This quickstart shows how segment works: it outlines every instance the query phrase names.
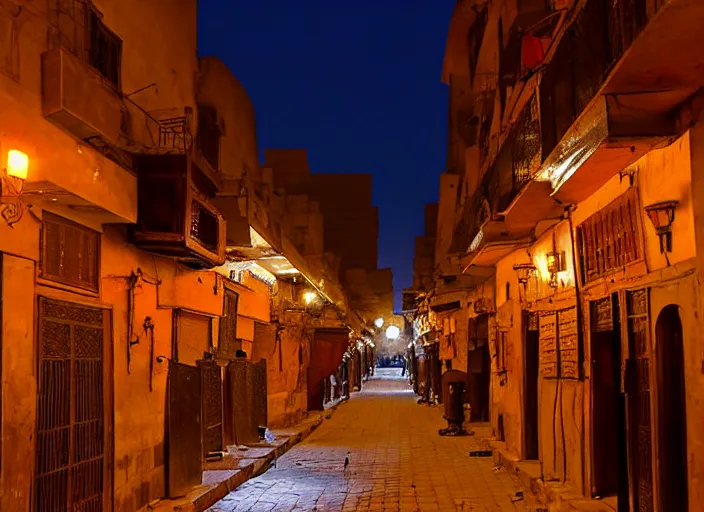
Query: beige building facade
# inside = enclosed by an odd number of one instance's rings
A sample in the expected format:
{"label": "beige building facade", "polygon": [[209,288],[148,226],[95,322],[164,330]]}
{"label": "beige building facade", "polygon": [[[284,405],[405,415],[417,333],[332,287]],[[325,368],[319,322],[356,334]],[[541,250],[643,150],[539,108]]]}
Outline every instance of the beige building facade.
{"label": "beige building facade", "polygon": [[321,382],[366,348],[361,335],[366,321],[350,305],[347,291],[323,250],[324,220],[318,205],[304,194],[278,194],[271,171],[259,165],[254,108],[241,84],[218,58],[196,56],[196,1],[161,2],[51,1],[4,2],[0,7],[0,332],[1,367],[0,509],[11,511],[76,509],[136,511],[157,500],[184,495],[202,481],[206,455],[224,450],[227,445],[258,441],[257,426],[290,424],[322,405]]}
{"label": "beige building facade", "polygon": [[[511,0],[495,2],[458,1],[450,26],[442,78],[450,87],[448,165],[441,177],[435,267],[438,277],[429,293],[431,305],[448,280],[472,279],[467,295],[481,296],[487,308],[475,316],[470,300],[458,302],[456,314],[467,308],[467,316],[480,318],[488,333],[470,321],[468,344],[486,338],[490,359],[489,419],[495,446],[506,460],[521,461],[545,501],[557,506],[566,489],[579,496],[619,503],[619,510],[698,510],[702,476],[700,440],[704,351],[700,338],[701,322],[697,170],[700,160],[701,100],[697,91],[703,81],[690,46],[701,43],[692,23],[704,15],[697,2],[517,2]],[[466,401],[476,408],[476,388],[468,376]],[[472,364],[457,359],[458,369],[472,373]]]}

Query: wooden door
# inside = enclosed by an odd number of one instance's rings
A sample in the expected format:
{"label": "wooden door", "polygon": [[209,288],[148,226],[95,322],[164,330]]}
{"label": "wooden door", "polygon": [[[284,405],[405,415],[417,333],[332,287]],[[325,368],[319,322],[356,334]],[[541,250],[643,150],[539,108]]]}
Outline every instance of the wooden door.
{"label": "wooden door", "polygon": [[678,307],[671,305],[663,309],[658,318],[656,325],[656,343],[658,387],[658,440],[659,478],[660,482],[659,491],[661,511],[676,510],[689,511],[688,501],[687,432],[683,332]]}
{"label": "wooden door", "polygon": [[590,303],[590,319],[592,402],[592,445],[593,449],[592,478],[592,495],[601,497],[617,495],[619,500],[619,509],[627,508],[628,496],[628,478],[626,444],[625,406],[623,396],[620,391],[621,346],[620,337],[620,319],[617,294]]}
{"label": "wooden door", "polygon": [[213,360],[205,360],[197,362],[201,372],[202,398],[202,436],[203,456],[205,457],[212,452],[220,452],[223,448],[223,383],[221,367]]}
{"label": "wooden door", "polygon": [[523,406],[524,420],[524,458],[528,460],[535,460],[539,458],[538,407],[538,384],[539,362],[539,336],[537,315],[525,312],[523,316],[524,320],[524,349],[525,353],[524,382],[524,402]]}
{"label": "wooden door", "polygon": [[33,501],[33,509],[37,512],[53,512],[63,510],[111,510],[112,479],[110,475],[112,436],[111,351],[109,314],[104,310],[61,301],[39,298],[37,419],[36,423],[36,459]]}
{"label": "wooden door", "polygon": [[166,478],[167,496],[173,498],[184,496],[195,486],[200,485],[202,481],[203,458],[202,439],[202,409],[201,372],[198,367],[170,361],[167,379],[166,442]]}
{"label": "wooden door", "polygon": [[628,374],[628,403],[629,455],[631,478],[631,491],[636,512],[650,512],[654,510],[653,491],[651,410],[650,381],[650,351],[648,333],[649,324],[648,307],[648,289],[641,289],[626,292],[627,314],[627,332],[629,348]]}

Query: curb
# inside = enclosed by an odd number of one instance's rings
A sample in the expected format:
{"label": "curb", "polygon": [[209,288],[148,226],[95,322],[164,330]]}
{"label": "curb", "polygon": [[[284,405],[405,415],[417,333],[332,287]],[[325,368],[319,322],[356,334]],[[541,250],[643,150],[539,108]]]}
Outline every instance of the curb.
{"label": "curb", "polygon": [[494,445],[490,439],[484,438],[476,440],[481,447],[492,451],[494,463],[503,467],[518,478],[519,482],[530,492],[537,501],[536,506],[551,512],[572,512],[577,511],[600,512],[616,512],[609,505],[600,501],[579,496],[560,485],[555,486],[529,474],[520,466],[520,461],[506,454],[501,448]]}

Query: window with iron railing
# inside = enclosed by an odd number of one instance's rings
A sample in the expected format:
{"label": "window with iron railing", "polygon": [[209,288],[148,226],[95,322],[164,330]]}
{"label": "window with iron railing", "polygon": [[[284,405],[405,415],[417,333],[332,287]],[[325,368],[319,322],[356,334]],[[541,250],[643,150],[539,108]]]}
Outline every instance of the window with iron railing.
{"label": "window with iron railing", "polygon": [[639,224],[638,189],[633,187],[582,223],[577,228],[577,234],[580,260],[583,282],[590,282],[643,258],[642,240],[640,235]]}
{"label": "window with iron railing", "polygon": [[541,162],[542,146],[537,98],[534,94],[517,119],[511,138],[512,148],[513,192],[517,193],[531,178],[533,170],[537,168]]}
{"label": "window with iron railing", "polygon": [[122,41],[111,31],[107,27],[102,21],[98,13],[94,9],[86,9],[87,17],[86,52],[89,65],[92,67],[105,79],[118,90],[120,83],[120,69],[121,63]]}
{"label": "window with iron railing", "polygon": [[122,49],[122,41],[115,33],[111,31],[103,21],[101,13],[88,0],[47,0],[48,42],[50,48],[62,47],[87,64],[103,77],[105,81],[115,88],[119,90]]}

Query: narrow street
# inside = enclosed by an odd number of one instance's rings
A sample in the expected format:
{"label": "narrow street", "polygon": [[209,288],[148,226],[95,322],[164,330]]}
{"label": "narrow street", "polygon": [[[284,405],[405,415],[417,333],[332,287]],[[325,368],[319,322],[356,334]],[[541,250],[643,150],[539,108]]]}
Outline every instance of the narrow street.
{"label": "narrow street", "polygon": [[[398,377],[398,369],[378,369],[376,378],[366,383],[363,392],[357,393],[307,439],[280,458],[275,466],[259,477],[248,481],[210,509],[210,512],[315,510],[322,511],[382,511],[506,511],[521,510],[522,502],[512,503],[519,484],[505,471],[495,471],[492,458],[469,458],[469,451],[480,449],[473,436],[457,437],[440,437],[436,431],[445,425],[440,409],[418,404],[405,379]],[[345,457],[349,453],[349,467],[344,469]]]}

